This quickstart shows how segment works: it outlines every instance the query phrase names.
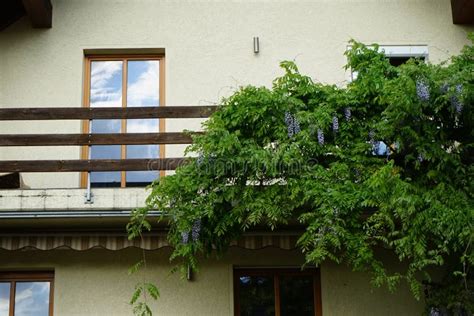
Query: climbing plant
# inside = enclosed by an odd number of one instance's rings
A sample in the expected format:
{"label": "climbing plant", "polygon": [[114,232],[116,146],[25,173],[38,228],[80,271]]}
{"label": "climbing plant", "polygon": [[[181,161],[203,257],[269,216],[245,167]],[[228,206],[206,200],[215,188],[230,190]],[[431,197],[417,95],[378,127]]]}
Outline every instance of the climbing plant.
{"label": "climbing plant", "polygon": [[[407,282],[416,299],[426,298],[427,313],[449,313],[453,315],[474,311],[474,299],[472,270],[474,264],[473,239],[474,235],[473,180],[474,168],[473,119],[472,106],[474,98],[474,46],[468,44],[460,54],[441,64],[432,64],[414,59],[399,67],[392,66],[376,45],[368,47],[353,40],[347,54],[347,69],[358,76],[344,87],[319,83],[300,73],[294,62],[281,62],[284,74],[274,80],[272,88],[249,86],[243,87],[222,102],[218,109],[203,126],[205,134],[193,136],[194,142],[187,150],[189,161],[170,176],[165,177],[154,183],[146,207],[135,212],[128,227],[132,238],[149,228],[146,216],[148,209],[161,210],[170,228],[168,238],[174,249],[171,257],[180,267],[198,269],[198,257],[225,253],[231,242],[256,225],[266,225],[270,229],[276,229],[295,219],[304,227],[297,245],[305,256],[306,264],[319,265],[329,260],[347,265],[354,270],[371,272],[373,286],[385,286],[394,291],[401,282]],[[397,259],[403,268],[394,272],[386,263]]]}

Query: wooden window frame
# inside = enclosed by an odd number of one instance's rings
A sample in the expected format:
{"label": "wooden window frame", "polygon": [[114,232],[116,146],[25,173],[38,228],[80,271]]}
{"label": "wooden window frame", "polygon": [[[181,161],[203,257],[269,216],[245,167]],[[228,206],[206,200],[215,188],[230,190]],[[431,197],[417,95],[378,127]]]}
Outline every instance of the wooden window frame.
{"label": "wooden window frame", "polygon": [[275,316],[281,316],[280,305],[280,276],[313,276],[313,299],[315,316],[322,316],[321,282],[320,281],[320,268],[309,268],[302,270],[299,268],[256,268],[234,267],[233,289],[234,289],[234,316],[240,316],[240,295],[239,278],[242,276],[266,276],[273,277],[275,300]]}
{"label": "wooden window frame", "polygon": [[[128,61],[141,60],[145,61],[152,60],[159,60],[159,107],[165,106],[165,58],[164,54],[110,54],[104,55],[86,55],[84,61],[83,107],[90,107],[91,63],[94,61],[123,61],[122,72],[122,107],[125,108],[127,104],[128,65]],[[80,188],[86,188],[88,180],[88,172],[81,172],[80,183]],[[81,159],[85,160],[89,159],[89,146],[81,146]],[[89,133],[90,129],[90,120],[84,120],[82,123],[82,133]],[[164,133],[166,130],[166,122],[164,118],[159,119],[159,133]],[[165,144],[159,144],[159,158],[166,158]],[[121,171],[121,181],[120,188],[126,187],[126,171]],[[121,145],[121,159],[126,159],[126,145]],[[126,133],[126,119],[122,119],[121,126],[121,133]],[[166,171],[160,170],[159,172],[160,178],[166,176]]]}
{"label": "wooden window frame", "polygon": [[17,271],[13,272],[0,272],[0,282],[5,283],[10,282],[10,291],[9,316],[14,316],[15,308],[16,282],[50,282],[49,305],[49,316],[53,316],[54,304],[54,272],[48,271]]}

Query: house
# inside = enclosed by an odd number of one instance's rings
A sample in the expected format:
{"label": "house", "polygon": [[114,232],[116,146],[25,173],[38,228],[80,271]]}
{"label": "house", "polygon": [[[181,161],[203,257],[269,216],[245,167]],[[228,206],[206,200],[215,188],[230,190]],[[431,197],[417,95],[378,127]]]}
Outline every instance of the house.
{"label": "house", "polygon": [[[398,64],[411,57],[419,57],[437,63],[456,53],[467,43],[467,33],[474,30],[474,3],[469,0],[369,0],[253,1],[53,0],[4,0],[0,5],[0,223],[0,315],[131,315],[129,303],[135,284],[143,278],[158,285],[161,293],[159,300],[149,302],[156,315],[420,315],[424,310],[423,300],[417,301],[405,286],[395,293],[371,287],[369,275],[330,263],[300,271],[303,257],[294,245],[299,233],[297,225],[273,232],[255,229],[236,242],[223,259],[203,259],[200,271],[183,281],[178,274],[172,274],[165,225],[158,225],[141,240],[128,241],[125,229],[131,210],[144,205],[148,192],[144,187],[154,179],[167,176],[181,163],[184,149],[191,138],[181,133],[184,129],[199,131],[201,122],[213,111],[213,106],[241,84],[268,85],[279,73],[278,62],[295,59],[301,69],[321,81],[343,85],[352,75],[342,69],[346,62],[344,55],[351,37],[366,43],[379,43],[393,63]],[[143,249],[147,254],[147,269],[141,274],[128,276],[127,270],[141,258]]]}

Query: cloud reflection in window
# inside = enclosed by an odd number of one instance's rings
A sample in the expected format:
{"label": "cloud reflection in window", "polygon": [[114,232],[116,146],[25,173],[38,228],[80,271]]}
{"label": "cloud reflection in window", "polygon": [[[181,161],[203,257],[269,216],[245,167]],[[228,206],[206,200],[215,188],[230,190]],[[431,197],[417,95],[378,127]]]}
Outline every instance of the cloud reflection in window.
{"label": "cloud reflection in window", "polygon": [[15,316],[48,316],[49,312],[50,282],[16,282],[15,303]]}

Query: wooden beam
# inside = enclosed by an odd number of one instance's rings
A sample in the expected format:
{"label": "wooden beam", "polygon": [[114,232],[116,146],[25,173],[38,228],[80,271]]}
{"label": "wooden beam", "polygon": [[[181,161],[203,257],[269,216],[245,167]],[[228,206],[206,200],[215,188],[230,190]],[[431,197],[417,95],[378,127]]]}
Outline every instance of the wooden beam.
{"label": "wooden beam", "polygon": [[47,108],[4,108],[0,109],[0,121],[9,120],[79,120],[102,119],[140,119],[163,118],[205,118],[210,116],[217,108],[216,106],[167,106],[165,107],[131,107],[125,108],[119,107],[101,108],[69,107]]}
{"label": "wooden beam", "polygon": [[52,5],[50,0],[22,0],[23,5],[30,20],[32,24],[33,28],[52,28]]}
{"label": "wooden beam", "polygon": [[134,171],[157,170],[173,170],[187,162],[188,158],[163,158],[161,159],[121,159],[113,160],[109,159],[91,160],[32,160],[0,161],[0,172],[71,172],[94,171]]}
{"label": "wooden beam", "polygon": [[0,146],[67,146],[90,145],[137,145],[160,144],[192,144],[192,138],[189,134],[171,132],[169,133],[128,133],[122,134],[120,133],[112,134],[30,134],[0,135]]}
{"label": "wooden beam", "polygon": [[451,0],[452,11],[453,23],[456,24],[474,24],[474,0]]}
{"label": "wooden beam", "polygon": [[4,174],[6,175],[0,175],[0,189],[13,189],[20,188],[20,176],[18,172],[13,172],[15,173]]}
{"label": "wooden beam", "polygon": [[9,26],[25,15],[25,10],[20,0],[2,0],[0,3],[0,31],[1,31]]}

